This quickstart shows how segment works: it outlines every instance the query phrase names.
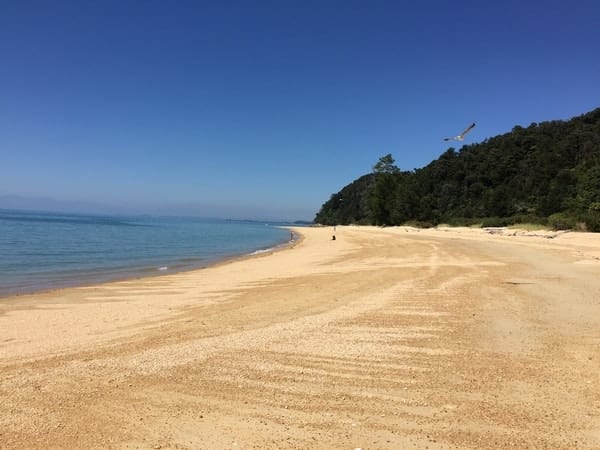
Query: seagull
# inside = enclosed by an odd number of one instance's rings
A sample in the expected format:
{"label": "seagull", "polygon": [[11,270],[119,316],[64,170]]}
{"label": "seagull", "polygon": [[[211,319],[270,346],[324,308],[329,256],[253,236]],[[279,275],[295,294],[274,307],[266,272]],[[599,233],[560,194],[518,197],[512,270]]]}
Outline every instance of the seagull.
{"label": "seagull", "polygon": [[474,121],[473,123],[468,126],[462,133],[454,137],[450,137],[444,138],[444,141],[448,141],[452,140],[459,141],[463,141],[465,137],[465,135],[469,132],[477,125]]}

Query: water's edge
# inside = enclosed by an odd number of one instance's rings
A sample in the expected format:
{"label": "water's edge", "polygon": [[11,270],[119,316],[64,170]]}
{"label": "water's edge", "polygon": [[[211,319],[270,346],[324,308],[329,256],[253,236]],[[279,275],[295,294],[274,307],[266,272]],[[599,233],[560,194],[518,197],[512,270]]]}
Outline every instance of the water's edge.
{"label": "water's edge", "polygon": [[233,253],[229,255],[199,260],[194,263],[183,263],[171,265],[165,270],[156,270],[156,268],[131,268],[124,271],[120,270],[111,275],[106,273],[86,274],[80,279],[63,279],[59,281],[50,281],[39,287],[0,290],[0,301],[6,301],[28,296],[53,292],[68,289],[97,286],[112,283],[165,276],[204,269],[256,257],[266,256],[279,251],[292,248],[302,241],[303,236],[286,226],[277,226],[277,228],[290,230],[291,236],[290,240],[282,240],[269,247],[260,247],[248,252]]}

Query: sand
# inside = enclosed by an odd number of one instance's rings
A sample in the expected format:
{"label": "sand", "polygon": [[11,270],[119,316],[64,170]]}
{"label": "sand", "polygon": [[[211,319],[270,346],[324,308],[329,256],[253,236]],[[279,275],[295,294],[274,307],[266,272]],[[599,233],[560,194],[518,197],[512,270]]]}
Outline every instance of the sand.
{"label": "sand", "polygon": [[0,299],[0,448],[233,449],[579,449],[600,449],[600,234],[525,232],[509,230],[337,227],[335,242],[330,228],[297,228],[304,239],[292,248],[190,272]]}

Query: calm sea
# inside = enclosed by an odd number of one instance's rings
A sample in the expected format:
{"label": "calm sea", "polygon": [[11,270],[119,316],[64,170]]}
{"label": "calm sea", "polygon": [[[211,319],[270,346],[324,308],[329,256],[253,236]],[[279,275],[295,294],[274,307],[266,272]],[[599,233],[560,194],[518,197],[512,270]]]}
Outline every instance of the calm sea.
{"label": "calm sea", "polygon": [[52,288],[82,285],[141,276],[150,276],[201,267],[232,257],[258,252],[284,244],[290,240],[290,232],[273,224],[253,222],[212,220],[191,218],[118,217],[0,210],[0,296],[38,291]]}

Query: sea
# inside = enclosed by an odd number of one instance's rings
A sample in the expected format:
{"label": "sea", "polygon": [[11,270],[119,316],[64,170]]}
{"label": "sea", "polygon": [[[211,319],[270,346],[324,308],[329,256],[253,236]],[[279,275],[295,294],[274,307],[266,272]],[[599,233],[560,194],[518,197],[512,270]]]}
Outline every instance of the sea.
{"label": "sea", "polygon": [[296,237],[288,230],[281,227],[290,224],[232,220],[206,219],[183,217],[114,216],[6,210],[0,208],[0,297],[60,288],[95,284],[110,281],[171,273],[203,267],[235,257],[268,251],[287,244]]}

